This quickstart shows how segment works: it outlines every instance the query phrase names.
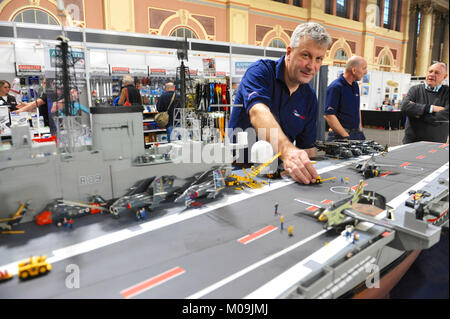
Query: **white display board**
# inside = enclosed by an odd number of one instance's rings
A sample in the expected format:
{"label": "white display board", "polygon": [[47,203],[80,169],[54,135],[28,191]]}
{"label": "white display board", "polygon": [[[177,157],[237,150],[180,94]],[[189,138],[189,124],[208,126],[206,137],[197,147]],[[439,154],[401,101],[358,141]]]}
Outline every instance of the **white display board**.
{"label": "white display board", "polygon": [[[411,76],[410,74],[406,74],[393,72],[386,72],[374,70],[369,70],[364,78],[360,81],[358,83],[360,87],[360,105],[361,109],[370,110],[375,110],[376,108],[381,106],[385,98],[387,98],[391,101],[394,100],[400,102],[407,93],[410,86]],[[344,72],[344,67],[328,66],[328,85]],[[392,82],[398,83],[397,87],[388,85],[388,83],[394,83]]]}

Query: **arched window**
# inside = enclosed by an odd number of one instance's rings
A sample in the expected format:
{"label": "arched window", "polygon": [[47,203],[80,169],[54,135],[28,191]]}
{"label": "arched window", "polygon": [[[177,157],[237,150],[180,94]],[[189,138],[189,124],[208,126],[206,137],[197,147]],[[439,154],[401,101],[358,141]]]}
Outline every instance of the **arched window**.
{"label": "arched window", "polygon": [[389,57],[387,56],[389,55],[384,55],[380,60],[380,70],[383,71],[389,72],[391,68],[391,62]]}
{"label": "arched window", "polygon": [[334,62],[333,65],[336,66],[341,67],[345,66],[346,63],[348,59],[347,55],[343,49],[338,49],[335,54],[334,58]]}
{"label": "arched window", "polygon": [[196,34],[191,30],[187,28],[183,27],[180,27],[173,31],[170,35],[176,37],[188,38],[192,38],[196,39],[198,38]]}
{"label": "arched window", "polygon": [[283,40],[275,38],[276,39],[274,39],[270,42],[268,46],[270,47],[277,48],[286,48],[286,45]]}
{"label": "arched window", "polygon": [[20,12],[14,17],[13,22],[20,22],[29,23],[42,24],[55,25],[59,25],[59,24],[51,15],[44,11],[37,9],[27,9]]}

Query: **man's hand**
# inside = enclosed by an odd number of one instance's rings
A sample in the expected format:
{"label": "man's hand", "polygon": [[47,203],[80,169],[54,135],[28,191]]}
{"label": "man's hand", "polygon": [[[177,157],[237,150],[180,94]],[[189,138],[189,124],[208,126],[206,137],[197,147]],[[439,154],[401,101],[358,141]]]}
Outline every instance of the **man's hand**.
{"label": "man's hand", "polygon": [[318,175],[310,160],[306,151],[299,149],[294,147],[288,150],[283,154],[281,158],[284,164],[284,168],[290,175],[293,179],[300,183],[309,184],[314,183],[318,176]]}
{"label": "man's hand", "polygon": [[22,103],[16,105],[16,108],[19,109],[24,107],[28,104],[24,102],[20,102]]}
{"label": "man's hand", "polygon": [[445,110],[445,107],[438,106],[434,105],[432,105],[432,112],[435,113]]}

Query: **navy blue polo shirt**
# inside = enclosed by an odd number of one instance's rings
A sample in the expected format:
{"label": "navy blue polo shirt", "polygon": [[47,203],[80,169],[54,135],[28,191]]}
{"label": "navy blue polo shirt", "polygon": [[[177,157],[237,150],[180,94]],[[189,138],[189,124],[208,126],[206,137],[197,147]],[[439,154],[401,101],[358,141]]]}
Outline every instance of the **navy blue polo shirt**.
{"label": "navy blue polo shirt", "polygon": [[243,104],[243,107],[233,107],[230,118],[229,125],[231,129],[238,128],[245,129],[252,126],[250,122],[249,111],[254,104],[262,103],[269,107],[272,113],[279,124],[282,130],[292,143],[296,139],[296,146],[303,149],[312,148],[316,139],[317,131],[317,124],[318,104],[314,89],[308,84],[302,84],[291,96],[288,88],[284,80],[285,60],[285,55],[276,61],[270,60],[260,60],[252,64],[247,70],[240,83],[234,104]]}
{"label": "navy blue polo shirt", "polygon": [[351,86],[344,78],[343,74],[342,74],[328,86],[326,93],[326,97],[324,111],[324,115],[336,115],[340,123],[344,128],[351,129],[355,129],[359,128],[360,120],[360,93],[358,83],[354,81]]}

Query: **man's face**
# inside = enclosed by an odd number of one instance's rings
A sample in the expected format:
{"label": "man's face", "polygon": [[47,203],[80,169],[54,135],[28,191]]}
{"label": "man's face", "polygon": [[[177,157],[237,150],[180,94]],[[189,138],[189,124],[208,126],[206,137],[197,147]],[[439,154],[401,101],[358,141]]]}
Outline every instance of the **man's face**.
{"label": "man's face", "polygon": [[445,71],[444,67],[438,64],[433,64],[428,70],[426,78],[426,82],[429,86],[433,88],[440,85],[447,75]]}
{"label": "man's face", "polygon": [[355,81],[360,81],[367,72],[367,62],[364,60],[362,60],[359,65],[360,66],[355,67],[354,70]]}
{"label": "man's face", "polygon": [[291,83],[302,84],[310,82],[313,77],[318,71],[323,61],[327,49],[319,45],[313,40],[308,37],[304,37],[301,41],[299,46],[295,48],[288,47],[286,57],[286,75]]}

